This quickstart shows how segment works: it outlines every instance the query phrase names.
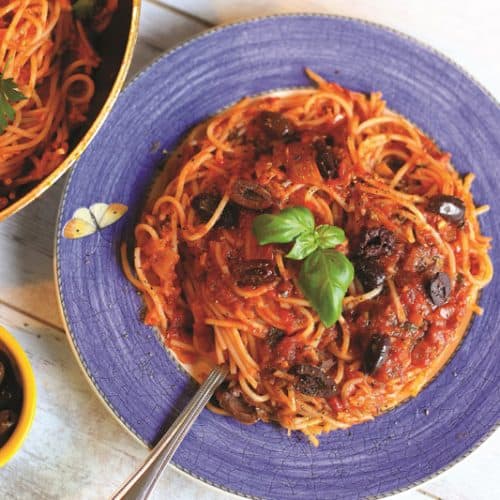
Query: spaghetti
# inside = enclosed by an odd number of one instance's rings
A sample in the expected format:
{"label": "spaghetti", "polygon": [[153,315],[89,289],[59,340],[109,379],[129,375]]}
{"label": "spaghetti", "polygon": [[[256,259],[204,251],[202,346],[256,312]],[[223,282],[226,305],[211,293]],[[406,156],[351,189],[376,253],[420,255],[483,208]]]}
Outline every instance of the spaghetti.
{"label": "spaghetti", "polygon": [[[492,266],[487,252],[491,241],[481,234],[477,218],[487,207],[475,208],[470,190],[473,174],[461,178],[451,165],[449,153],[443,153],[424,133],[403,117],[388,109],[378,91],[367,95],[343,88],[307,71],[318,88],[256,98],[246,98],[193,129],[167,161],[165,178],[160,180],[135,230],[136,243],[132,266],[122,245],[124,273],[145,298],[145,323],[159,328],[166,343],[200,381],[214,364],[228,364],[229,377],[210,406],[215,412],[234,416],[242,422],[274,421],[290,431],[299,429],[317,446],[317,435],[365,421],[416,394],[444,364],[461,340],[472,314],[482,312],[476,301],[478,293],[492,278]],[[355,277],[343,302],[343,313],[333,327],[325,327],[298,285],[298,262],[284,257],[291,245],[277,244],[259,245],[251,228],[256,216],[298,206],[309,208],[318,224],[334,224],[343,228],[348,240],[337,248],[354,263]]]}
{"label": "spaghetti", "polygon": [[84,21],[74,15],[71,0],[0,0],[0,71],[4,78],[12,78],[25,98],[12,105],[16,116],[0,135],[0,210],[17,199],[25,190],[48,175],[62,162],[68,153],[70,132],[85,122],[91,99],[94,93],[93,71],[98,67],[100,60],[89,39],[89,33],[103,31],[109,23],[112,14],[117,7],[117,0],[107,0],[97,9],[92,18]]}

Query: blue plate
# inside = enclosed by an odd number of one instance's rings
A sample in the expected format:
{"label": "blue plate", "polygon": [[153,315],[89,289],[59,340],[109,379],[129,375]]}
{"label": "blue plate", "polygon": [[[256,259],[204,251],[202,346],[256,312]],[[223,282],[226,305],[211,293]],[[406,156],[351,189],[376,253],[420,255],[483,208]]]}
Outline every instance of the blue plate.
{"label": "blue plate", "polygon": [[[130,233],[165,149],[172,151],[182,134],[195,124],[242,97],[274,89],[309,85],[304,73],[305,66],[349,88],[364,91],[381,90],[391,108],[410,118],[452,155],[457,170],[475,173],[474,195],[477,202],[494,204],[499,183],[500,134],[500,109],[488,94],[450,61],[414,41],[385,28],[350,19],[320,15],[292,15],[256,19],[212,30],[167,53],[133,81],[119,98],[105,125],[71,173],[60,209],[56,251],[59,294],[69,336],[92,383],[115,414],[146,445],[153,443],[191,396],[195,386],[167,352],[153,330],[140,323],[141,299],[122,274],[118,253],[120,241]],[[176,466],[202,480],[241,495],[270,498],[352,498],[383,495],[419,483],[461,458],[489,433],[500,416],[500,318],[495,299],[500,291],[500,282],[496,277],[480,297],[486,315],[475,318],[467,337],[443,372],[416,398],[368,423],[322,437],[320,447],[316,449],[297,433],[290,437],[280,427],[260,423],[250,427],[205,411],[174,456]],[[124,204],[129,211],[115,223],[82,239],[70,240],[63,237],[63,228],[79,207],[88,207],[97,202]],[[484,232],[500,242],[499,215],[493,211],[481,218]],[[494,266],[499,266],[500,246],[492,251]],[[85,209],[76,215],[85,218]]]}

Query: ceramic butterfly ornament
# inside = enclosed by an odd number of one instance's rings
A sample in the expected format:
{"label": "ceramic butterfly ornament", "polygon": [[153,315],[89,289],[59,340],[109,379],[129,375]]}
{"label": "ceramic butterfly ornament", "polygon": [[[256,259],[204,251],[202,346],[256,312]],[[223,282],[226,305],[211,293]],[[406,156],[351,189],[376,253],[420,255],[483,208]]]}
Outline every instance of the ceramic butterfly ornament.
{"label": "ceramic butterfly ornament", "polygon": [[75,239],[88,236],[113,224],[121,218],[128,210],[128,206],[118,203],[113,203],[109,204],[103,203],[94,203],[89,208],[83,207],[79,208],[73,213],[73,217],[65,225],[63,231],[63,237],[70,239]]}

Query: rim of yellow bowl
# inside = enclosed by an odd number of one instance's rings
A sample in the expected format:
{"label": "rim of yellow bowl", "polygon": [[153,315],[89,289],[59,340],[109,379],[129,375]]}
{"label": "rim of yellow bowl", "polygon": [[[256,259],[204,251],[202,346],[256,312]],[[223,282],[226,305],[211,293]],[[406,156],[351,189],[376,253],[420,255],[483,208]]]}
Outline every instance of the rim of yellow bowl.
{"label": "rim of yellow bowl", "polygon": [[0,349],[5,350],[15,365],[14,368],[19,376],[23,393],[23,401],[19,418],[13,433],[8,440],[0,449],[0,467],[2,467],[17,453],[25,439],[31,427],[35,415],[36,395],[36,387],[34,375],[29,359],[21,346],[17,341],[4,327],[0,326]]}

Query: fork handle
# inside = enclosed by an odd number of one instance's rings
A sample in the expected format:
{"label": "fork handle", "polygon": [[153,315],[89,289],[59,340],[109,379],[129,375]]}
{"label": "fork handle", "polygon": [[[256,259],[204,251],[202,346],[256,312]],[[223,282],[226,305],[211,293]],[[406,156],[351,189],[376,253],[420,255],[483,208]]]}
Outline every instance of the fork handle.
{"label": "fork handle", "polygon": [[170,461],[173,455],[198,416],[210,399],[218,386],[223,382],[227,373],[227,369],[223,367],[215,367],[187,405],[153,449],[143,464],[123,485],[111,498],[115,500],[144,500],[149,497],[164,469]]}

